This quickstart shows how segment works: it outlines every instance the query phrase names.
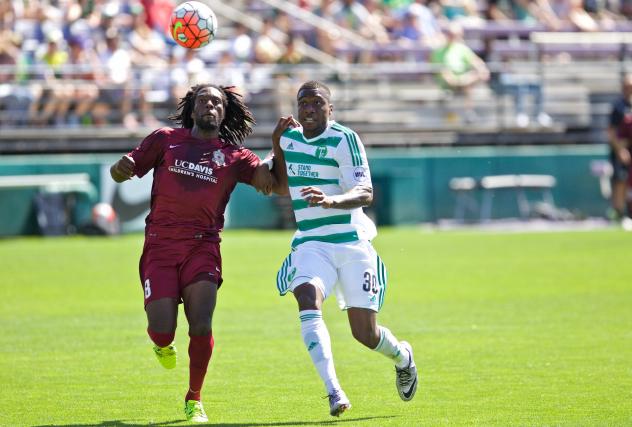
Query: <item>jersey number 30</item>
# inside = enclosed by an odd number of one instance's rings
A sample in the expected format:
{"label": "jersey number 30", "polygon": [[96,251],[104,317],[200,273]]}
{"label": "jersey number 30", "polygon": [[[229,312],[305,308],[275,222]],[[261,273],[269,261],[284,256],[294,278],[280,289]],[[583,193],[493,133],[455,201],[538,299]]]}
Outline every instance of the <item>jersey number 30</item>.
{"label": "jersey number 30", "polygon": [[371,291],[372,293],[376,293],[378,292],[377,281],[376,275],[372,274],[368,271],[364,273],[364,275],[363,290],[367,292]]}

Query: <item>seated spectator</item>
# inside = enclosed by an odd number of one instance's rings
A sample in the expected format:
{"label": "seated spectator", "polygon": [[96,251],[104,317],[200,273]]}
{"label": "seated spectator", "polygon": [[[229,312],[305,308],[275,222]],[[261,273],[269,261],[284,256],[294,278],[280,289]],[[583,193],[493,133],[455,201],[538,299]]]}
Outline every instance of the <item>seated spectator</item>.
{"label": "seated spectator", "polygon": [[461,25],[475,26],[484,24],[483,19],[480,17],[477,4],[475,0],[440,0],[442,16],[449,21],[457,21],[461,23]]}
{"label": "seated spectator", "polygon": [[281,56],[283,52],[283,49],[279,41],[272,36],[273,23],[275,23],[271,17],[264,18],[262,27],[255,41],[254,48],[254,59],[256,63],[267,64],[275,63]]}
{"label": "seated spectator", "polygon": [[234,27],[234,34],[230,41],[230,51],[234,59],[239,62],[247,63],[252,59],[253,51],[253,41],[246,26],[240,23],[236,23]]}
{"label": "seated spectator", "polygon": [[93,119],[92,110],[99,95],[99,91],[96,81],[95,71],[98,66],[98,60],[94,52],[85,48],[85,41],[77,37],[72,37],[68,40],[68,44],[70,51],[68,65],[70,69],[64,73],[64,78],[70,82],[73,90],[73,98],[74,108],[68,119],[68,124],[72,126],[80,124],[91,124]]}
{"label": "seated spectator", "polygon": [[133,81],[132,59],[129,50],[121,46],[120,34],[114,27],[110,27],[105,34],[105,43],[99,55],[100,67],[104,72],[98,74],[98,82],[101,95],[99,101],[95,107],[95,124],[100,125],[106,124],[112,120],[112,115],[117,114],[115,121],[122,121],[125,127],[132,129],[138,126],[137,118],[133,113],[132,85]]}
{"label": "seated spectator", "polygon": [[[319,27],[316,30],[316,35],[315,46],[319,49],[330,55],[335,56],[336,54],[336,48],[344,45],[340,37],[339,31],[333,27],[330,29],[324,30]],[[331,22],[335,22],[334,14],[335,8],[335,0],[320,0],[320,6],[315,9],[313,13],[317,16]]]}
{"label": "seated spectator", "polygon": [[563,28],[562,23],[553,10],[548,0],[488,0],[486,14],[489,19],[497,21],[515,20],[520,22],[525,25],[534,26],[540,24],[544,25],[551,30],[559,30]]}
{"label": "seated spectator", "polygon": [[64,80],[62,71],[68,60],[68,52],[61,46],[65,46],[62,32],[56,28],[51,28],[46,34],[46,43],[43,51],[39,52],[36,57],[36,63],[41,69],[44,82],[41,87],[41,97],[38,97],[38,103],[33,103],[30,108],[33,120],[35,125],[42,126],[53,124],[60,126],[66,124],[66,115],[72,101],[72,87]]}
{"label": "seated spectator", "polygon": [[15,126],[28,124],[29,120],[28,110],[35,99],[35,95],[28,83],[27,76],[22,69],[27,65],[26,60],[21,49],[22,39],[17,33],[5,30],[0,32],[0,112],[2,112],[3,118],[0,122],[0,126],[4,125]]}
{"label": "seated spectator", "polygon": [[[388,34],[377,14],[372,14],[363,4],[356,0],[341,0],[341,3],[336,3],[332,12],[336,23],[341,27],[358,33],[363,37],[381,44],[389,42],[389,38]],[[350,62],[371,62],[375,59],[371,51],[363,51],[361,54],[348,58]]]}
{"label": "seated spectator", "polygon": [[304,59],[303,55],[300,50],[299,45],[303,41],[299,38],[298,38],[291,33],[286,41],[285,48],[283,53],[278,60],[277,63],[282,64],[288,64],[293,65],[297,64],[302,63]]}
{"label": "seated spectator", "polygon": [[[497,87],[499,94],[510,94],[513,98],[516,112],[515,121],[515,125],[521,128],[527,128],[534,119],[540,127],[550,127],[553,123],[552,118],[545,112],[544,107],[542,88],[539,77],[536,75],[523,73],[507,70],[499,74],[497,78]],[[531,111],[527,111],[526,102],[529,96],[533,97],[533,107]]]}
{"label": "seated spectator", "polygon": [[581,31],[588,32],[600,31],[600,26],[596,20],[585,10],[583,0],[569,0],[570,8],[568,18],[575,28]]}
{"label": "seated spectator", "polygon": [[444,43],[444,36],[438,21],[432,10],[428,6],[428,0],[416,0],[409,5],[405,13],[414,17],[416,27],[420,34],[420,41],[425,45],[434,49]]}
{"label": "seated spectator", "polygon": [[484,61],[463,42],[463,28],[457,23],[451,23],[446,31],[446,43],[432,52],[430,62],[438,67],[437,79],[442,87],[453,92],[464,96],[465,119],[468,123],[477,119],[472,105],[471,90],[477,84],[489,81],[490,73]]}

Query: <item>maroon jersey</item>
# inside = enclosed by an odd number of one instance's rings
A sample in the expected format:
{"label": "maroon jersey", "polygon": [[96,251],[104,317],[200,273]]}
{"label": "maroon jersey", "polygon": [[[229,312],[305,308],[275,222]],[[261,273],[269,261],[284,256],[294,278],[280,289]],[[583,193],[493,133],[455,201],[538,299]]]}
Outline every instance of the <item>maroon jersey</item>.
{"label": "maroon jersey", "polygon": [[224,212],[232,191],[238,182],[250,184],[255,170],[259,163],[258,155],[247,149],[229,144],[220,139],[203,140],[193,137],[190,129],[165,127],[155,131],[144,139],[140,145],[129,154],[135,161],[134,174],[140,178],[153,168],[154,170],[150,212],[146,219],[146,233],[155,233],[163,237],[185,238],[200,235],[217,238],[224,225]]}

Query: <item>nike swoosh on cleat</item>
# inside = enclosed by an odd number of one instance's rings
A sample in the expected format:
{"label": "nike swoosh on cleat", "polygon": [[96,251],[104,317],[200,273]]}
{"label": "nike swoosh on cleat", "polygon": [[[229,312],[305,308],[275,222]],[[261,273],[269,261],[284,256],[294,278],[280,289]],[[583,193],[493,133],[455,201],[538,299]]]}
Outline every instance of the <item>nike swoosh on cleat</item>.
{"label": "nike swoosh on cleat", "polygon": [[179,144],[175,145],[169,145],[169,147],[170,149],[175,148],[181,145]]}
{"label": "nike swoosh on cleat", "polygon": [[410,399],[411,396],[415,386],[417,382],[417,378],[415,378],[408,391],[409,392],[402,392],[403,396],[407,399]]}

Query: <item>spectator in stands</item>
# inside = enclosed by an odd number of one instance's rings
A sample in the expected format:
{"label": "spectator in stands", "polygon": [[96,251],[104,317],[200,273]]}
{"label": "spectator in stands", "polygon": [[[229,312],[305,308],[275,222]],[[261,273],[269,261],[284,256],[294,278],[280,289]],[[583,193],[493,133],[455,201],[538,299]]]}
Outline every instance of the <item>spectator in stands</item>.
{"label": "spectator in stands", "polygon": [[[347,29],[358,33],[362,36],[379,44],[383,44],[389,42],[389,37],[387,32],[378,16],[370,12],[363,4],[356,0],[342,0],[334,5],[334,10],[332,11],[336,24]],[[363,51],[349,59],[353,62],[372,62],[374,58],[373,52],[368,51]]]}
{"label": "spectator in stands", "polygon": [[600,30],[599,25],[595,19],[584,9],[584,4],[583,0],[552,0],[551,5],[553,10],[564,25],[576,30],[587,32],[592,32]]}
{"label": "spectator in stands", "polygon": [[234,27],[234,34],[230,41],[230,46],[229,48],[232,55],[235,60],[242,63],[247,63],[252,59],[253,49],[253,41],[246,26],[241,23],[236,23]]}
{"label": "spectator in stands", "polygon": [[86,43],[83,39],[76,37],[71,37],[68,41],[69,51],[70,49],[68,64],[69,70],[64,73],[64,78],[68,81],[72,88],[72,94],[74,107],[72,112],[68,118],[68,124],[74,126],[81,124],[91,124],[93,119],[92,110],[99,96],[99,90],[96,80],[96,71],[98,68],[98,59],[93,50],[89,50],[85,48]]}
{"label": "spectator in stands", "polygon": [[283,49],[280,41],[275,39],[272,34],[274,26],[274,20],[270,17],[264,18],[262,27],[255,41],[254,50],[254,59],[256,63],[265,64],[275,63],[281,56],[283,52]]}
{"label": "spectator in stands", "polygon": [[35,124],[41,126],[52,124],[62,127],[66,122],[66,114],[70,106],[72,99],[72,87],[63,78],[63,69],[66,65],[68,61],[68,53],[65,49],[65,43],[62,32],[56,28],[51,28],[46,34],[46,42],[44,50],[37,55],[37,60],[36,64],[41,67],[42,75],[44,82],[42,86],[42,95],[39,99],[39,103],[34,103],[31,108]]}
{"label": "spectator in stands", "polygon": [[302,42],[301,38],[296,36],[290,33],[286,41],[285,48],[283,53],[280,57],[277,62],[280,64],[288,64],[293,65],[298,64],[303,62],[304,58],[299,46]]}
{"label": "spectator in stands", "polygon": [[[316,47],[332,56],[336,56],[336,48],[342,45],[339,32],[333,27],[326,30],[319,28],[316,29]],[[320,0],[320,6],[315,9],[313,13],[317,16],[330,22],[335,22],[334,12],[335,0]]]}
{"label": "spectator in stands", "polygon": [[[500,96],[507,94],[511,95],[513,99],[515,107],[515,125],[521,128],[525,128],[529,126],[533,119],[540,127],[548,127],[552,126],[553,122],[552,118],[547,114],[544,108],[544,98],[540,78],[537,74],[526,71],[519,65],[514,65],[510,60],[502,64],[503,67],[501,71],[492,76],[492,87],[494,87]],[[532,109],[528,112],[527,105],[527,97],[533,97]]]}
{"label": "spectator in stands", "polygon": [[[105,72],[99,75],[99,87],[101,95],[99,102],[95,108],[97,117],[110,121],[113,113],[121,117],[116,117],[113,121],[122,121],[125,127],[132,129],[138,127],[138,120],[132,112],[133,103],[132,98],[132,85],[133,81],[132,58],[129,50],[121,46],[120,34],[116,28],[110,26],[105,35],[105,46],[99,54],[100,66]],[[106,124],[99,120],[97,124]]]}
{"label": "spectator in stands", "polygon": [[558,30],[562,28],[562,23],[553,10],[548,0],[488,0],[486,14],[490,20],[500,21],[515,20],[520,22],[524,25],[533,26],[540,24],[551,30]]}
{"label": "spectator in stands", "polygon": [[21,49],[22,38],[18,34],[8,30],[0,30],[0,111],[2,111],[4,118],[4,123],[8,125],[20,125],[28,123],[28,114],[29,108],[34,99],[34,95],[29,84],[26,80],[26,76],[23,69],[25,64],[23,55]]}
{"label": "spectator in stands", "polygon": [[490,72],[483,60],[462,41],[463,31],[461,25],[453,21],[446,30],[446,43],[432,52],[431,57],[431,63],[438,67],[438,79],[441,86],[450,91],[464,96],[465,122],[472,122],[476,120],[476,114],[473,108],[471,91],[474,86],[488,81],[490,77]]}
{"label": "spectator in stands", "polygon": [[[632,139],[632,74],[629,74],[624,77],[622,85],[622,96],[615,100],[612,107],[609,126],[607,131],[610,150],[610,160],[613,166],[612,185],[612,198],[611,202],[613,219],[622,219],[625,215],[625,210],[627,191],[627,183],[632,165],[631,155]],[[629,211],[627,215],[632,215]]]}
{"label": "spectator in stands", "polygon": [[416,27],[420,34],[420,40],[423,45],[433,48],[437,48],[445,42],[444,36],[438,21],[432,10],[428,6],[428,0],[416,0],[410,4],[406,10],[406,13],[414,17]]}
{"label": "spectator in stands", "polygon": [[475,0],[440,0],[442,16],[449,21],[457,21],[466,26],[479,26],[484,23],[478,11],[478,6]]}
{"label": "spectator in stands", "polygon": [[160,124],[153,114],[152,103],[149,99],[150,92],[157,101],[164,101],[168,96],[168,85],[162,84],[168,81],[162,78],[167,72],[167,46],[162,35],[148,25],[146,13],[142,5],[138,4],[132,7],[130,11],[133,18],[132,28],[127,38],[129,45],[132,49],[132,65],[138,73],[138,92],[139,106],[143,120],[143,124],[148,127],[159,127]]}

